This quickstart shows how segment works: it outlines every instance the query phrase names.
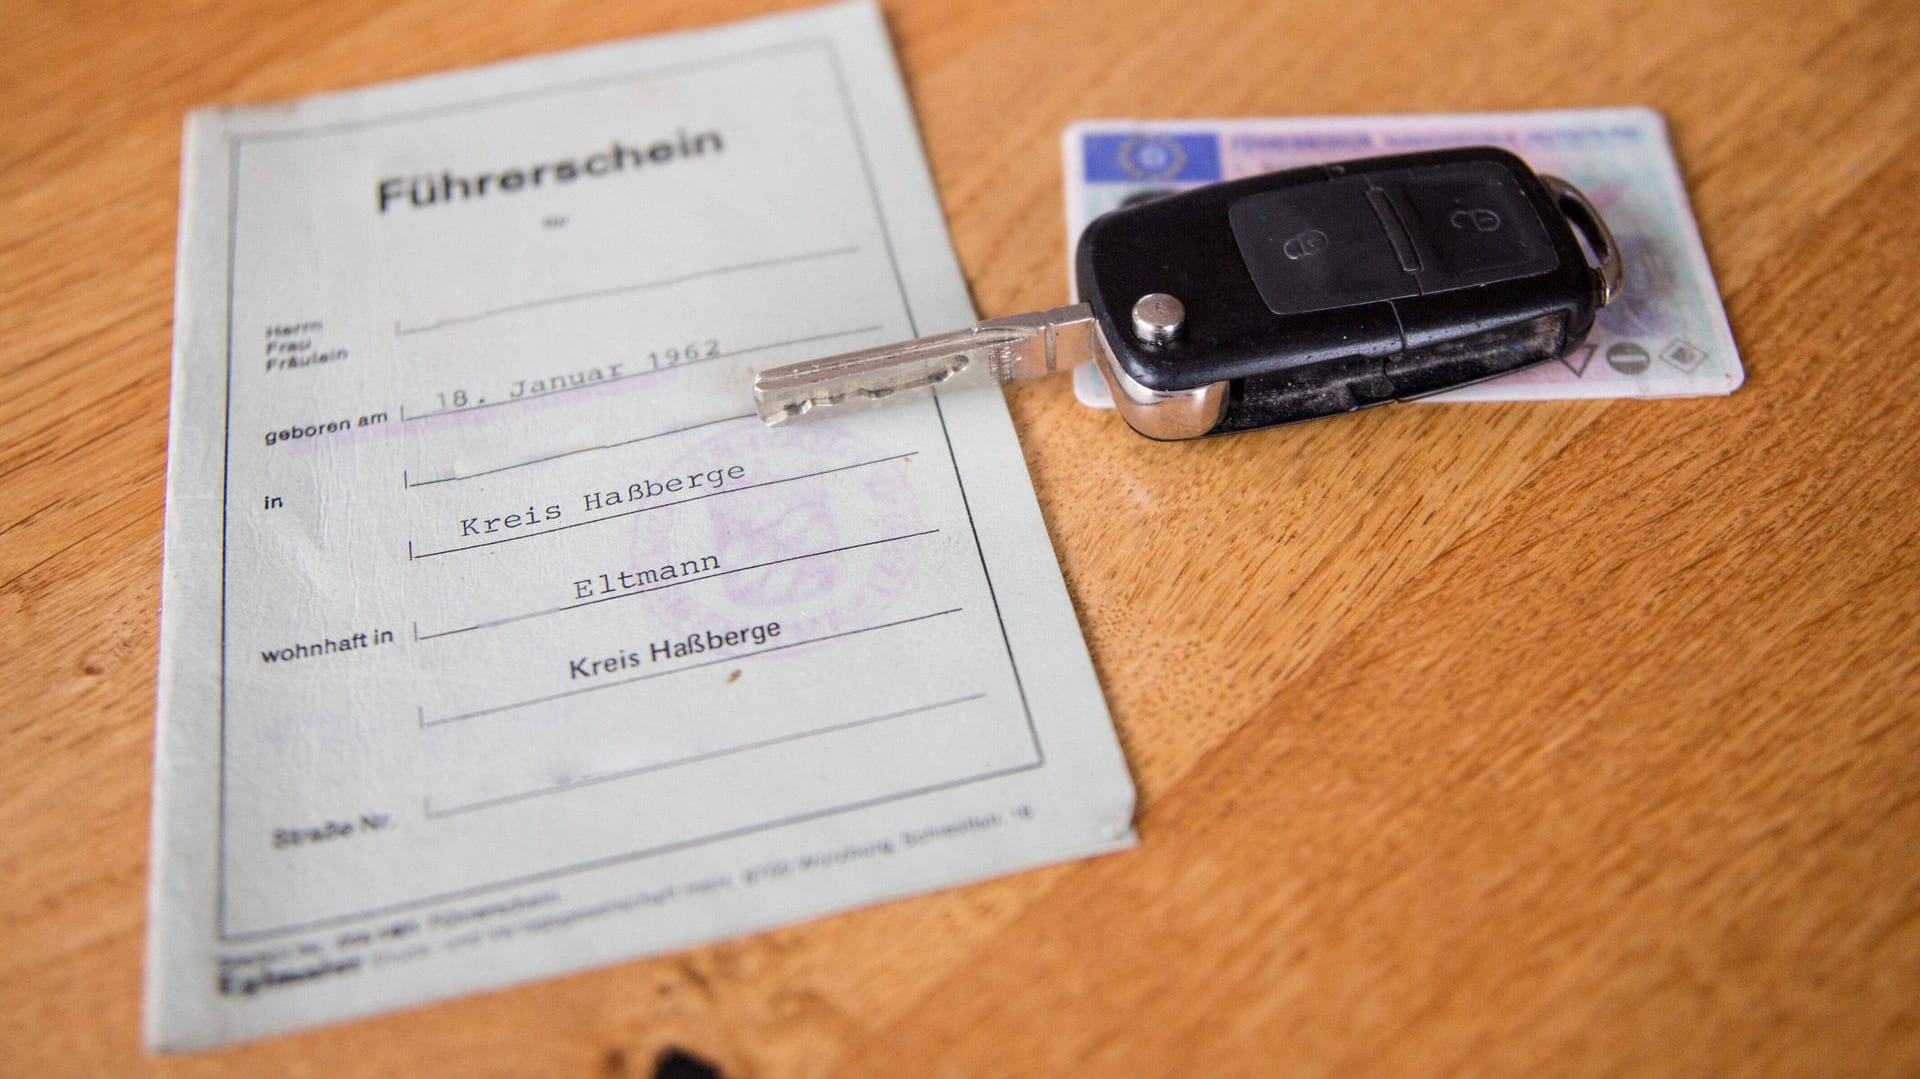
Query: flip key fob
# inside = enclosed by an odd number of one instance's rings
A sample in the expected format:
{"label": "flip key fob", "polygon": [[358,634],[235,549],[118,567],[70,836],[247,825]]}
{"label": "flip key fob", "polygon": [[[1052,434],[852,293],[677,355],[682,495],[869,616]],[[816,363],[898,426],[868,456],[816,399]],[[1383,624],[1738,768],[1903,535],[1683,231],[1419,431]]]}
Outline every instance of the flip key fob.
{"label": "flip key fob", "polygon": [[1622,282],[1621,256],[1603,220],[1584,196],[1563,180],[1535,175],[1520,158],[1497,148],[1478,147],[1363,160],[1273,173],[1194,189],[1109,213],[1086,226],[1075,259],[1081,304],[982,322],[963,330],[762,371],[755,379],[755,406],[769,425],[971,384],[994,385],[1090,361],[1099,364],[1123,418],[1139,433],[1158,439],[1184,439],[1306,420],[1456,388],[1563,355],[1580,343]]}
{"label": "flip key fob", "polygon": [[1522,160],[1503,150],[1481,147],[1388,157],[1284,171],[1205,187],[1106,214],[1088,225],[1078,245],[1076,272],[1080,293],[1105,333],[1107,354],[1096,357],[1125,419],[1143,435],[1164,439],[1233,432],[1321,417],[1460,387],[1563,355],[1578,345],[1621,282],[1619,253],[1599,215],[1577,190],[1557,178],[1536,176]]}

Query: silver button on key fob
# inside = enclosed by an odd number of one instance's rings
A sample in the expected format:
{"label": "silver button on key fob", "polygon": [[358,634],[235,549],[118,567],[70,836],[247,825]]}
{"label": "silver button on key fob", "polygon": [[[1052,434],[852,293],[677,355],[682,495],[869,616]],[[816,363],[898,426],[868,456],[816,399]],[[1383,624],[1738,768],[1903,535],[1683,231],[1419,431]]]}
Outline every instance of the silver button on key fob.
{"label": "silver button on key fob", "polygon": [[1203,187],[1110,212],[1089,224],[1079,242],[1075,271],[1082,304],[980,323],[968,329],[767,370],[755,377],[755,406],[769,425],[970,385],[994,385],[1094,362],[1108,382],[1120,414],[1137,432],[1155,439],[1186,439],[1319,418],[1468,385],[1564,355],[1579,344],[1622,283],[1622,259],[1607,227],[1588,199],[1564,180],[1535,174],[1519,157],[1495,148],[1478,146],[1296,169]]}

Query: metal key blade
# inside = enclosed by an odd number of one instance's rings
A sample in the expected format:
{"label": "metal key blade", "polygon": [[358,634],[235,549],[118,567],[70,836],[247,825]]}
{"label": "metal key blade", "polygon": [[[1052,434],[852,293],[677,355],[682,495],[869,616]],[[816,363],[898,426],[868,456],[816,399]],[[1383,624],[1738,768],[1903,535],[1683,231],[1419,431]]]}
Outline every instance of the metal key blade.
{"label": "metal key blade", "polygon": [[1103,342],[1089,305],[1081,304],[986,321],[965,329],[759,371],[754,380],[755,409],[768,426],[854,411],[880,404],[930,395],[935,388],[954,389],[994,386],[1021,379],[1036,378],[1092,360]]}

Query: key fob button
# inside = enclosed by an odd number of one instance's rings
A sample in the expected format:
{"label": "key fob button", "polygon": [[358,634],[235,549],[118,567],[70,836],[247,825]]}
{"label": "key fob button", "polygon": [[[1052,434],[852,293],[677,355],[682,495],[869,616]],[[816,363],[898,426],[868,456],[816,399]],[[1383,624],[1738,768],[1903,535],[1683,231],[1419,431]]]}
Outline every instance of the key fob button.
{"label": "key fob button", "polygon": [[[1565,181],[1540,178],[1519,156],[1495,147],[1462,147],[1292,169],[1196,188],[1108,213],[1086,226],[1075,255],[1075,283],[1108,348],[1099,359],[1126,422],[1153,438],[1179,438],[1249,430],[1439,393],[1561,356],[1583,339],[1618,281],[1618,250],[1595,213]],[[1165,340],[1135,330],[1130,312],[1142,297],[1155,292],[1179,297],[1187,314],[1180,334]]]}
{"label": "key fob button", "polygon": [[1418,281],[1409,274],[1370,202],[1366,179],[1353,177],[1268,191],[1240,198],[1227,209],[1233,236],[1262,301],[1276,315],[1303,314],[1419,294]]}
{"label": "key fob button", "polygon": [[1428,294],[1547,273],[1558,267],[1558,257],[1539,216],[1507,169],[1495,161],[1475,161],[1374,176],[1374,180],[1387,194],[1407,226],[1420,260],[1420,292]]}

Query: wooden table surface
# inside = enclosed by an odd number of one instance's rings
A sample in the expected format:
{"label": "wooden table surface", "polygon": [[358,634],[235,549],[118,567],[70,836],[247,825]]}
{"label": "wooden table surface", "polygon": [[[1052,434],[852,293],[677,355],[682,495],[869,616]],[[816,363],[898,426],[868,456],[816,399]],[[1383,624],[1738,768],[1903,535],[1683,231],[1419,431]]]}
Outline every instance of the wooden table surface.
{"label": "wooden table surface", "polygon": [[1079,117],[1319,114],[1645,104],[1665,112],[1749,374],[1731,399],[1403,407],[1199,444],[1155,445],[1076,405],[1063,381],[1022,386],[1008,394],[1050,531],[1141,793],[1138,849],[667,956],[213,1053],[149,1058],[138,1036],[180,121],[190,105],[269,100],[755,14],[754,0],[480,5],[469,0],[158,4],[9,0],[0,23],[0,942],[0,1074],[650,1075],[663,1048],[681,1047],[735,1077],[857,1075],[1920,1074],[1920,210],[1920,5],[1911,3],[1201,3],[892,2],[887,13],[961,262],[985,316],[1050,306],[1064,295],[1058,132]]}

